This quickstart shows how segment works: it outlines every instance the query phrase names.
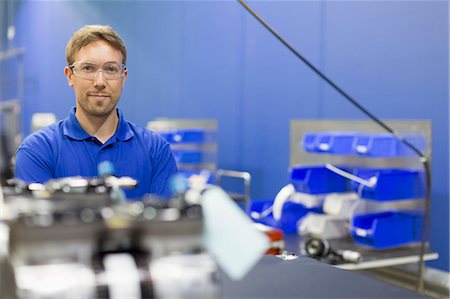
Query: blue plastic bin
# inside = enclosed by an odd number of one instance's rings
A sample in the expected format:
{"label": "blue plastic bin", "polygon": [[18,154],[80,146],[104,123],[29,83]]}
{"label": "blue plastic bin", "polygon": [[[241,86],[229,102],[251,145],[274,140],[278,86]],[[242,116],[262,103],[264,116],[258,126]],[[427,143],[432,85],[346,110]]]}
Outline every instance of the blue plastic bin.
{"label": "blue plastic bin", "polygon": [[283,232],[288,234],[297,232],[297,225],[298,221],[309,213],[310,209],[301,204],[296,203],[287,201],[282,208],[282,212],[280,220],[276,223],[278,228],[284,231]]}
{"label": "blue plastic bin", "polygon": [[256,217],[252,217],[252,212],[261,213],[266,210],[273,206],[273,200],[250,200],[250,201],[247,207],[246,212],[252,219],[255,222],[265,224],[270,226],[277,227],[277,225],[274,220],[271,212],[264,217],[260,218]]}
{"label": "blue plastic bin", "polygon": [[[352,171],[354,175],[367,180],[373,177],[376,177],[376,184],[372,187],[364,186],[360,195],[363,199],[367,199],[379,201],[399,200],[408,199],[422,199],[425,194],[425,189],[423,176],[423,172],[418,170],[404,169],[395,169],[389,168],[385,169],[371,168],[356,168]],[[355,191],[360,192],[360,184],[356,182],[352,182]]]}
{"label": "blue plastic bin", "polygon": [[304,135],[302,141],[301,145],[305,151],[310,152],[321,153],[325,153],[335,155],[351,155],[355,154],[354,149],[354,145],[357,137],[360,133],[352,132],[319,132],[317,133],[308,133]]}
{"label": "blue plastic bin", "polygon": [[[361,134],[356,141],[355,149],[355,153],[362,156],[377,157],[387,157],[408,156],[412,156],[417,154],[401,142],[391,134]],[[416,147],[421,151],[425,151],[425,140],[424,136],[418,134],[416,135],[408,135],[404,137],[406,140]]]}
{"label": "blue plastic bin", "polygon": [[301,142],[301,146],[305,151],[310,152],[317,152],[316,147],[316,145],[319,133],[305,133],[303,137]]}
{"label": "blue plastic bin", "polygon": [[370,247],[376,249],[387,249],[407,245],[421,240],[421,236],[423,216],[419,213],[415,212],[408,212],[386,211],[387,212],[359,215],[354,216],[351,222],[350,233],[356,244]]}
{"label": "blue plastic bin", "polygon": [[203,156],[201,151],[183,150],[173,150],[172,152],[177,163],[198,164],[202,163]]}
{"label": "blue plastic bin", "polygon": [[[325,153],[335,155],[356,155],[374,157],[386,157],[409,156],[417,155],[416,153],[397,139],[392,134],[381,134],[375,133],[371,134],[354,132],[313,132],[304,134],[301,143],[302,148],[307,152],[316,153]],[[425,151],[426,145],[425,136],[418,134],[409,134],[402,137],[421,151]]]}
{"label": "blue plastic bin", "polygon": [[213,153],[201,151],[200,150],[176,149],[172,149],[172,152],[177,163],[186,164],[194,164],[209,163],[213,163],[215,160],[215,156]]}
{"label": "blue plastic bin", "polygon": [[214,132],[206,130],[198,129],[180,129],[176,130],[163,132],[158,133],[165,138],[168,142],[174,144],[183,143],[187,143],[200,144],[210,142],[214,142],[215,136]]}
{"label": "blue plastic bin", "polygon": [[[283,205],[282,210],[281,219],[277,221],[274,219],[272,213],[261,219],[251,217],[254,221],[260,223],[275,227],[281,229],[284,233],[288,234],[297,233],[297,222],[310,212],[318,213],[322,213],[322,207],[318,207],[308,208],[301,204],[296,203],[288,201]],[[251,201],[248,206],[247,213],[248,215],[252,216],[252,212],[260,213],[271,207],[273,203],[273,200],[259,200],[257,201]]]}
{"label": "blue plastic bin", "polygon": [[[296,190],[298,192],[313,194],[322,194],[336,192],[347,192],[352,191],[351,182],[347,179],[326,168],[325,166],[321,165],[315,166],[300,166],[291,168],[290,179]],[[338,167],[344,170],[349,171],[346,167]]]}

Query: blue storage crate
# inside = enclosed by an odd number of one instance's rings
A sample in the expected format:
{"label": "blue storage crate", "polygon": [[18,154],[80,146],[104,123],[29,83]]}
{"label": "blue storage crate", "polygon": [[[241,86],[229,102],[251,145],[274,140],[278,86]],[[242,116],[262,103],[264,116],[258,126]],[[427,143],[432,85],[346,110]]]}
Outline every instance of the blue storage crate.
{"label": "blue storage crate", "polygon": [[318,152],[321,152],[336,155],[350,155],[354,154],[354,144],[358,133],[346,132],[330,132],[328,133],[323,133],[318,136],[317,141],[316,148]]}
{"label": "blue storage crate", "polygon": [[288,234],[291,233],[297,233],[297,225],[298,221],[308,214],[312,209],[308,208],[301,204],[287,201],[284,205],[283,204],[281,217],[277,223],[277,227],[284,231],[283,232]]}
{"label": "blue storage crate", "polygon": [[310,212],[318,213],[322,213],[322,208],[318,207],[308,208],[301,204],[296,203],[288,201],[283,205],[282,210],[281,219],[277,220],[274,219],[272,213],[262,218],[257,218],[252,217],[252,212],[260,213],[270,208],[273,204],[273,200],[255,200],[250,202],[246,211],[249,216],[256,222],[275,227],[281,229],[283,232],[288,234],[293,233],[297,233],[297,222]]}
{"label": "blue storage crate", "polygon": [[174,132],[172,131],[161,131],[157,133],[162,136],[167,142],[171,143],[173,142],[173,138]]}
{"label": "blue storage crate", "polygon": [[172,152],[177,163],[198,164],[202,163],[203,159],[201,151],[185,150],[173,150]]}
{"label": "blue storage crate", "polygon": [[351,155],[355,154],[354,149],[354,145],[359,134],[355,132],[318,132],[316,133],[307,133],[303,136],[302,140],[301,145],[304,150],[308,152],[321,153],[336,155]]}
{"label": "blue storage crate", "polygon": [[355,168],[352,173],[358,177],[368,180],[375,176],[376,180],[376,184],[372,187],[364,186],[361,193],[360,184],[356,182],[352,182],[355,191],[359,192],[362,198],[379,201],[383,201],[409,199],[422,199],[425,195],[425,185],[422,171],[417,170],[407,169],[396,169],[388,168],[384,169],[374,168]]}
{"label": "blue storage crate", "polygon": [[277,226],[272,214],[272,212],[268,213],[265,217],[253,217],[251,212],[255,212],[259,214],[263,212],[272,207],[273,203],[273,200],[250,200],[250,201],[247,207],[246,212],[252,219],[255,222],[275,227]]}
{"label": "blue storage crate", "polygon": [[173,149],[172,152],[177,163],[186,164],[195,164],[210,163],[214,163],[215,161],[215,156],[214,154],[210,152],[206,152],[198,150],[184,149]]}
{"label": "blue storage crate", "polygon": [[[386,157],[407,156],[416,155],[416,153],[401,142],[391,134],[362,134],[357,137],[355,148],[355,153],[362,156],[377,157]],[[420,135],[409,135],[404,137],[406,140],[416,147],[421,151],[425,151],[425,140],[424,136]]]}
{"label": "blue storage crate", "polygon": [[423,216],[419,213],[415,212],[408,212],[386,211],[378,213],[359,215],[354,216],[351,222],[350,233],[356,244],[370,247],[376,249],[387,249],[407,245],[421,240],[421,236],[423,220]]}
{"label": "blue storage crate", "polygon": [[[312,194],[321,194],[337,192],[345,192],[352,191],[351,182],[347,179],[326,168],[326,167],[322,165],[316,166],[299,166],[291,169],[290,178],[291,182],[294,186],[297,192],[300,192]],[[349,170],[344,167],[339,167],[347,172]]]}
{"label": "blue storage crate", "polygon": [[176,130],[162,132],[158,133],[165,138],[168,142],[173,144],[184,143],[203,144],[201,143],[215,142],[215,134],[213,131],[200,129],[180,129]]}
{"label": "blue storage crate", "polygon": [[317,133],[305,133],[303,137],[301,143],[301,147],[307,152],[317,152],[316,147],[317,139],[319,134]]}

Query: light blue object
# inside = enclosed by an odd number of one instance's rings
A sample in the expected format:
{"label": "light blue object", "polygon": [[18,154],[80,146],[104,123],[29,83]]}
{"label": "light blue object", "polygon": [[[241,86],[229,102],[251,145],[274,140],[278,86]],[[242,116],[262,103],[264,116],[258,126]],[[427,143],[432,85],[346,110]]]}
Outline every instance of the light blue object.
{"label": "light blue object", "polygon": [[217,187],[214,187],[203,192],[202,205],[204,216],[205,225],[204,234],[204,243],[210,254],[214,256],[220,266],[231,279],[236,280],[242,279],[264,254],[269,247],[269,241],[267,236],[256,228],[254,224],[250,219],[223,190]]}
{"label": "light blue object", "polygon": [[115,170],[113,164],[109,161],[103,161],[99,163],[97,167],[99,177],[102,177],[115,174]]}
{"label": "light blue object", "polygon": [[187,191],[189,187],[188,179],[181,174],[177,174],[173,176],[172,176],[169,181],[170,189],[173,195],[174,194],[179,194],[183,193]]}
{"label": "light blue object", "polygon": [[[114,164],[109,161],[105,160],[105,161],[100,162],[97,167],[99,177],[106,178],[109,176],[114,176],[115,174]],[[112,200],[117,203],[121,203],[126,202],[126,195],[123,189],[122,189],[118,187],[113,187],[110,195]]]}

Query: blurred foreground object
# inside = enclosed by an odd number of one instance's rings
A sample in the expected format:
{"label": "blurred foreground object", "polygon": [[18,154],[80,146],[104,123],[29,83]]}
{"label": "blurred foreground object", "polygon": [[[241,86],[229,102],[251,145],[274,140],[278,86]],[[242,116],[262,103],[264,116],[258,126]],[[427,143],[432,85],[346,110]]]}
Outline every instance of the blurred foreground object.
{"label": "blurred foreground object", "polygon": [[[11,278],[9,282],[3,281],[0,298],[207,298],[221,298],[221,290],[219,265],[231,279],[243,278],[263,254],[268,245],[266,237],[256,229],[242,211],[234,209],[235,204],[220,188],[197,184],[194,189],[178,190],[174,197],[167,200],[148,195],[140,201],[128,202],[114,196],[115,190],[134,186],[137,182],[130,178],[118,178],[111,175],[98,178],[74,177],[51,181],[44,185],[36,184],[27,185],[18,181],[9,181],[8,185],[3,187],[0,203],[2,236],[0,245],[2,249],[0,258],[2,277]],[[208,242],[216,242],[220,239],[242,252],[237,259],[235,251],[220,248]],[[214,214],[215,210],[230,222],[225,222]],[[189,190],[190,200],[185,199]],[[236,232],[236,224],[241,229]],[[246,229],[246,220],[250,223]]]}

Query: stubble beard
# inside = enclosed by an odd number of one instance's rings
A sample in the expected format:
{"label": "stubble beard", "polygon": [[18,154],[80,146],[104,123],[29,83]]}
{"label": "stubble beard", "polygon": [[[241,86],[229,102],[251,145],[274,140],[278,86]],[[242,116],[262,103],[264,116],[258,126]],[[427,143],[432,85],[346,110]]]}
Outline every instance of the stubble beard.
{"label": "stubble beard", "polygon": [[90,101],[88,100],[84,102],[80,102],[79,104],[81,108],[87,115],[97,117],[105,117],[111,114],[115,109],[118,101],[114,101],[110,99],[108,104],[100,105],[95,102],[97,101]]}

